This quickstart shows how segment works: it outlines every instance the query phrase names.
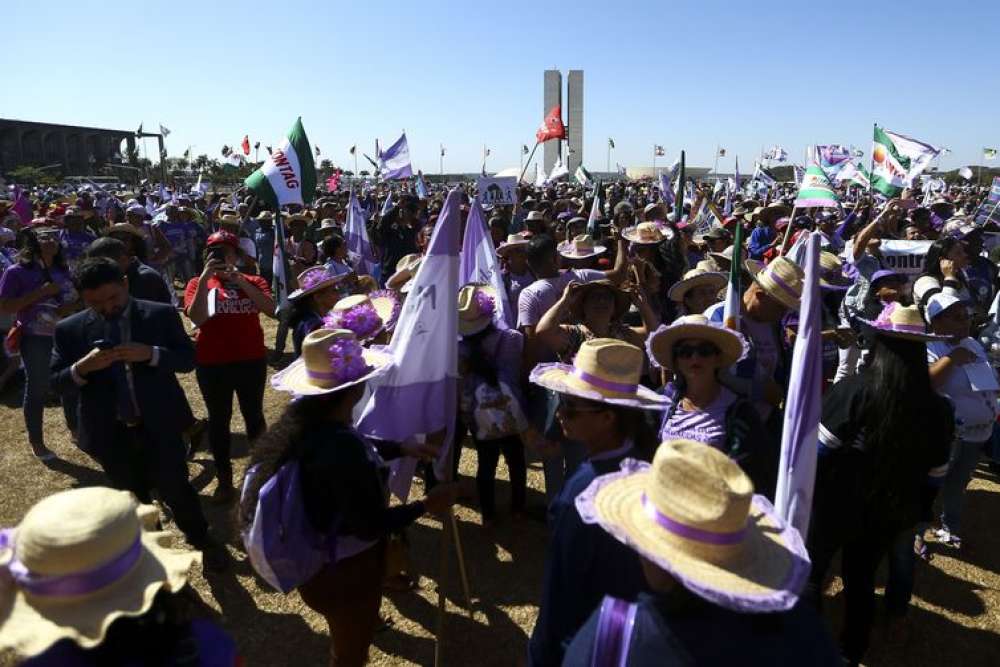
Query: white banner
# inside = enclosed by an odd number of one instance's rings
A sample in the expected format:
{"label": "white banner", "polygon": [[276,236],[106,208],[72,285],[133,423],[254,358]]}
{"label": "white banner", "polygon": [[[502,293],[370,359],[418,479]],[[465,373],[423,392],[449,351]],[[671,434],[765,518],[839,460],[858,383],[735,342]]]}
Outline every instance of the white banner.
{"label": "white banner", "polygon": [[[928,241],[886,240],[881,241],[880,250],[887,268],[914,277],[922,273],[926,256],[932,242]],[[848,242],[844,251],[844,257],[848,258],[852,257],[852,243]]]}
{"label": "white banner", "polygon": [[517,200],[516,189],[517,177],[479,177],[476,184],[482,206],[515,205]]}

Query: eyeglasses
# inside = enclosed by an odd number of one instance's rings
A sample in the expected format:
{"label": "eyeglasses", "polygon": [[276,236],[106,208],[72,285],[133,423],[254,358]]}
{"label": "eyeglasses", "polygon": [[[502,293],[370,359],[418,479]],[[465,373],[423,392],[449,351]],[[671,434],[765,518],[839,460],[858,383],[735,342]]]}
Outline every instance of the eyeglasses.
{"label": "eyeglasses", "polygon": [[716,356],[720,353],[719,349],[712,343],[704,342],[702,343],[681,345],[676,347],[674,353],[675,357],[679,359],[685,359],[690,358],[696,355],[703,358],[708,358]]}

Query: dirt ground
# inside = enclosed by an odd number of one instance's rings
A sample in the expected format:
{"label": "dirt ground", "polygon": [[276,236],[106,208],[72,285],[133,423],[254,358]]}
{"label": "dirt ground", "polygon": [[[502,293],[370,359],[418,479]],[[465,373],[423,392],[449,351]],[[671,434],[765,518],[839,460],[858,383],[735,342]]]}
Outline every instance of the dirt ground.
{"label": "dirt ground", "polygon": [[[1000,479],[982,464],[968,492],[963,549],[956,552],[931,543],[932,563],[919,563],[907,639],[892,644],[885,641],[881,625],[875,628],[868,665],[994,665],[1000,662],[1000,533],[995,527],[1000,516]],[[546,540],[544,524],[529,519],[513,521],[503,512],[509,498],[506,469],[501,461],[497,484],[500,519],[494,528],[484,529],[475,506],[459,505],[456,512],[472,595],[472,616],[466,610],[453,548],[449,548],[449,573],[444,585],[447,601],[441,665],[507,666],[520,664],[537,613]],[[236,641],[248,665],[325,665],[328,641],[325,623],[294,593],[286,596],[270,591],[253,574],[232,525],[231,512],[206,502],[214,487],[212,456],[202,447],[189,463],[190,476],[203,498],[205,511],[217,534],[227,542],[235,564],[224,574],[195,573],[190,583]],[[102,475],[91,459],[71,445],[58,406],[45,410],[46,442],[61,458],[47,466],[30,457],[20,407],[21,384],[12,383],[0,396],[0,526],[13,526],[33,503],[58,490],[101,483]],[[386,594],[381,612],[390,624],[377,634],[370,656],[374,665],[431,665],[434,661],[442,527],[440,520],[425,517],[408,532],[413,568],[421,575],[416,592]],[[529,467],[529,505],[544,506],[542,470],[537,461]],[[237,475],[241,475],[248,457],[239,410],[233,421]],[[180,377],[197,416],[206,413],[192,373]],[[278,416],[287,398],[268,387],[264,406],[270,422]],[[840,613],[839,583],[835,580],[830,589],[829,621],[836,627]],[[463,449],[459,474],[472,477],[477,463],[474,450]],[[424,493],[418,481],[411,492],[418,498]],[[267,340],[273,340],[273,327],[268,325]]]}

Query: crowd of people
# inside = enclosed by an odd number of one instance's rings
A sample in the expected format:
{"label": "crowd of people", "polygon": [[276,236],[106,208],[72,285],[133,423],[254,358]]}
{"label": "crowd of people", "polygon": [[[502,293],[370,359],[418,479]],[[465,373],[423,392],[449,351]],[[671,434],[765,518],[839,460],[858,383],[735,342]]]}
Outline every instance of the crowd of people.
{"label": "crowd of people", "polygon": [[[55,393],[71,440],[105,472],[106,486],[63,491],[38,502],[15,529],[0,533],[0,561],[12,584],[0,586],[0,648],[14,651],[30,665],[141,664],[154,651],[161,664],[231,665],[254,662],[211,620],[191,617],[185,585],[198,558],[209,571],[231,566],[188,476],[187,460],[205,437],[215,466],[211,503],[233,506],[250,555],[280,548],[265,537],[280,493],[299,514],[291,559],[319,554],[308,569],[257,572],[282,590],[295,590],[330,626],[330,665],[364,665],[377,628],[383,588],[406,577],[388,567],[390,544],[425,512],[445,517],[460,499],[479,507],[485,528],[507,521],[543,521],[548,533],[538,617],[525,652],[527,665],[859,664],[868,649],[876,616],[875,570],[889,562],[885,607],[889,638],[905,633],[917,559],[928,558],[928,541],[961,550],[963,495],[983,455],[998,466],[997,297],[1000,284],[990,224],[975,219],[986,190],[960,184],[931,198],[914,189],[890,200],[856,188],[840,189],[841,207],[796,209],[794,184],[725,192],[695,183],[675,208],[656,182],[622,180],[599,189],[566,183],[519,188],[517,205],[484,207],[505,294],[486,282],[461,285],[457,295],[459,380],[454,442],[476,452],[475,485],[433,473],[441,434],[402,443],[366,438],[356,430],[357,407],[370,383],[395,363],[388,347],[449,192],[443,185],[420,193],[409,182],[356,183],[353,191],[321,192],[312,204],[275,210],[245,190],[227,193],[37,189],[29,193],[30,215],[0,199],[0,312],[7,316],[5,384],[23,373],[25,445],[44,464],[58,456],[45,441],[42,410]],[[820,237],[823,399],[817,465],[810,530],[801,536],[772,507],[804,273],[797,250],[813,232]],[[418,458],[425,478],[423,499],[389,502],[387,461]],[[823,612],[824,590],[835,573],[842,577],[846,601],[840,641],[833,639]],[[895,239],[929,241],[919,273],[902,272],[881,244]],[[243,480],[234,475],[231,441],[234,394],[247,429],[251,463]],[[365,217],[377,271],[344,234],[354,196]],[[547,507],[527,503],[527,463],[541,460]],[[291,399],[269,423],[263,407],[270,365],[282,366],[269,383]],[[176,375],[193,371],[207,414],[197,419]],[[171,547],[154,502],[172,518],[194,551]],[[495,481],[501,455],[510,477],[509,509],[498,507]],[[460,187],[462,220],[479,204],[473,184]],[[736,284],[740,318],[726,322],[725,292]],[[265,337],[264,317],[276,320],[275,340]],[[294,361],[283,358],[290,334]],[[513,307],[505,322],[500,299]]]}

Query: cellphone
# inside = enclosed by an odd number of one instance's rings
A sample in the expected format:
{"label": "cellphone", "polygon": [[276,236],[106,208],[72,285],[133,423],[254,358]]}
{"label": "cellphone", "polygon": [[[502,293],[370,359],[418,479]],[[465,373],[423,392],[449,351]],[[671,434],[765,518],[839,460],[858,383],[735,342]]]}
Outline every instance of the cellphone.
{"label": "cellphone", "polygon": [[93,345],[100,350],[106,350],[114,348],[117,345],[113,342],[108,340],[100,339],[95,341],[94,341]]}
{"label": "cellphone", "polygon": [[214,246],[208,249],[207,256],[209,260],[225,261],[225,250],[220,246]]}

